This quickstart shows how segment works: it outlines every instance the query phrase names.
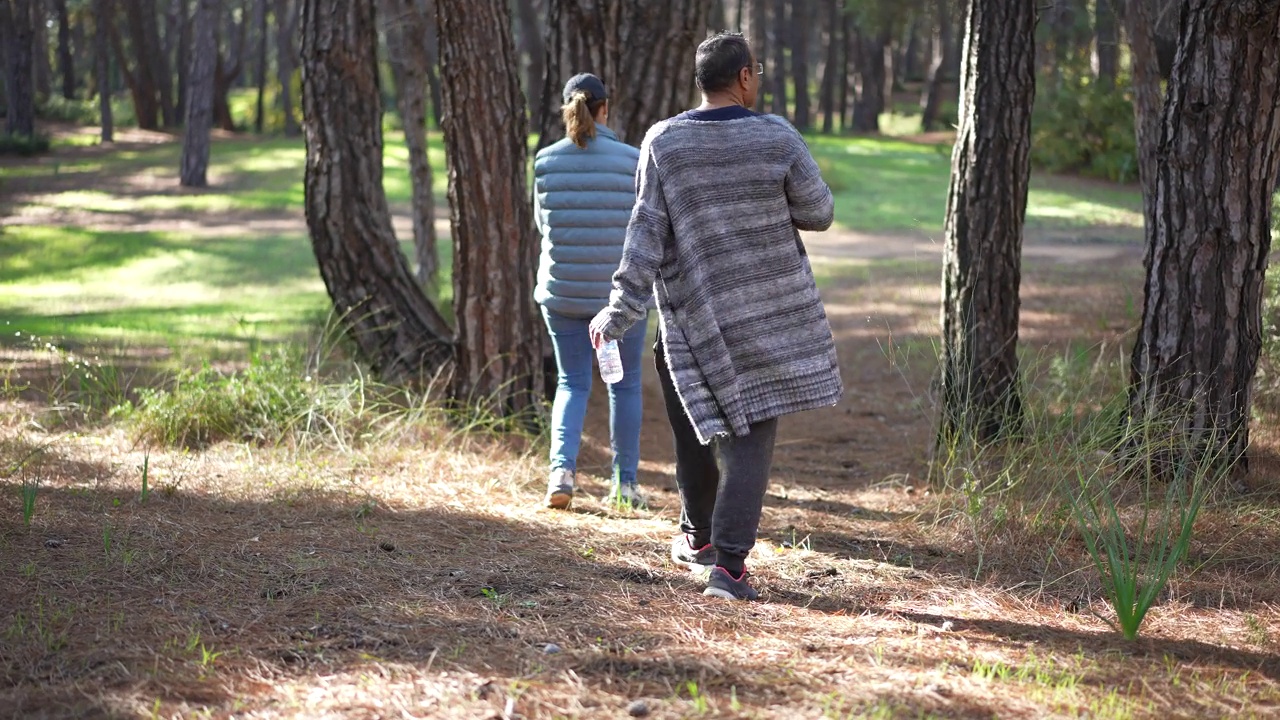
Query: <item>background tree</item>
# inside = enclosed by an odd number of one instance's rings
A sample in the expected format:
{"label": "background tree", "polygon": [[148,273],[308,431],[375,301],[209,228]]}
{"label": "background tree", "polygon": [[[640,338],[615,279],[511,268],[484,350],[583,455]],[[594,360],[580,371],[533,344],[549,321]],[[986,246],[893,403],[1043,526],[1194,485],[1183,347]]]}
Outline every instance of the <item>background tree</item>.
{"label": "background tree", "polygon": [[1035,6],[1029,3],[1000,0],[968,0],[965,52],[962,68],[960,124],[952,155],[952,173],[946,209],[942,309],[943,336],[941,436],[989,441],[1019,430],[1022,416],[1017,357],[1021,242],[1029,178],[1030,121],[1035,88]]}
{"label": "background tree", "polygon": [[538,379],[542,366],[541,329],[534,306],[533,289],[538,247],[526,181],[527,139],[526,103],[513,68],[518,66],[506,0],[436,0],[441,55],[442,117],[449,171],[449,194],[454,252],[455,364],[451,394],[469,405],[481,405],[501,414],[521,413],[539,401]]}
{"label": "background tree", "polygon": [[[649,126],[689,108],[694,96],[693,69],[695,46],[705,38],[710,6],[705,0],[622,0],[610,5],[589,0],[549,0],[546,74],[537,113],[540,149],[564,136],[558,111],[564,82],[576,72],[588,71],[599,75],[611,92],[612,125],[621,140],[638,146]],[[636,54],[643,47],[643,60]],[[440,26],[443,43],[443,21]]]}
{"label": "background tree", "polygon": [[793,121],[794,126],[803,132],[811,129],[812,121],[810,115],[809,60],[811,25],[813,14],[810,7],[812,0],[791,0],[791,73],[794,85],[794,95],[795,99]]}
{"label": "background tree", "polygon": [[1117,6],[1124,0],[1095,0],[1094,17],[1094,35],[1093,68],[1096,77],[1106,88],[1114,87],[1118,76],[1120,52],[1120,39]]}
{"label": "background tree", "polygon": [[235,132],[237,128],[231,112],[228,96],[233,84],[239,79],[243,66],[247,30],[250,20],[248,12],[248,0],[241,0],[238,7],[239,13],[235,12],[227,0],[228,6],[219,27],[225,28],[219,35],[227,37],[227,41],[218,43],[227,46],[227,53],[217,52],[216,57],[214,84],[214,112],[215,122],[219,128],[227,132]]}
{"label": "background tree", "polygon": [[218,20],[218,0],[198,0],[194,21],[194,51],[191,57],[190,84],[180,170],[180,185],[190,187],[205,187],[207,183],[207,170],[210,153],[210,135],[213,118],[214,75],[217,50],[214,27]]}
{"label": "background tree", "polygon": [[320,272],[340,320],[362,355],[387,382],[410,382],[441,366],[451,355],[450,329],[415,281],[395,239],[383,185],[382,109],[377,69],[377,37],[374,0],[302,0],[301,13],[303,106],[307,143],[305,184],[307,221]]}
{"label": "background tree", "polygon": [[299,129],[293,106],[293,72],[296,65],[295,45],[293,40],[297,27],[298,16],[297,5],[291,0],[274,0],[277,33],[276,38],[277,78],[281,89],[280,98],[281,109],[284,119],[284,132],[286,136],[298,135]]}
{"label": "background tree", "polygon": [[1147,274],[1142,322],[1132,355],[1129,419],[1136,426],[1153,422],[1180,441],[1154,453],[1163,468],[1194,466],[1208,462],[1243,473],[1247,468],[1251,390],[1261,344],[1264,275],[1270,250],[1272,194],[1280,174],[1280,3],[1275,0],[1190,0],[1183,11],[1179,46],[1163,112],[1156,162],[1155,196],[1147,234]]}
{"label": "background tree", "polygon": [[268,61],[268,27],[268,0],[256,0],[255,5],[254,31],[255,35],[255,84],[257,91],[256,95],[254,128],[256,133],[261,134],[264,128],[265,101]]}
{"label": "background tree", "polygon": [[418,280],[424,284],[434,282],[438,273],[437,244],[434,222],[435,214],[432,173],[428,158],[426,123],[427,68],[430,62],[424,40],[430,30],[427,21],[428,14],[434,14],[434,0],[382,0],[386,18],[384,25],[390,66],[395,87],[397,107],[400,114],[408,148],[412,193],[414,241]]}
{"label": "background tree", "polygon": [[99,108],[101,132],[101,142],[110,143],[114,141],[114,122],[111,103],[110,56],[108,39],[109,31],[107,26],[111,24],[114,10],[111,0],[93,0],[95,29],[94,38],[94,57],[95,81],[99,98]]}
{"label": "background tree", "polygon": [[74,66],[74,59],[71,42],[71,25],[66,0],[54,0],[54,7],[57,23],[58,61],[61,84],[61,94],[64,99],[73,100],[76,95],[76,78]]}
{"label": "background tree", "polygon": [[4,40],[6,60],[6,84],[7,95],[6,118],[6,131],[9,135],[32,137],[35,132],[35,96],[33,59],[34,51],[34,28],[35,20],[31,0],[2,0],[4,16],[0,20],[5,29]]}

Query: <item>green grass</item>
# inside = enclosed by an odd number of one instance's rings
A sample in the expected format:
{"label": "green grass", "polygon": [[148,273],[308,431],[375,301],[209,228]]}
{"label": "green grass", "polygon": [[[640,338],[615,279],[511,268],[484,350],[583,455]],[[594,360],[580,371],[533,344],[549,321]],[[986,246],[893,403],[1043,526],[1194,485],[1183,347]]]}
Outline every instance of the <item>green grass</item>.
{"label": "green grass", "polygon": [[[214,142],[208,190],[190,191],[176,185],[180,143],[126,147],[106,155],[67,148],[48,156],[0,168],[0,181],[19,198],[15,212],[100,213],[99,226],[173,218],[173,231],[137,232],[59,225],[8,227],[0,254],[0,311],[10,343],[16,332],[45,339],[134,344],[234,343],[296,336],[329,308],[303,224],[305,148],[299,138],[247,137]],[[811,147],[836,195],[837,226],[863,232],[941,232],[950,163],[950,148],[891,139],[810,136]],[[1140,226],[1138,190],[1064,178],[1035,176],[1028,211],[1029,227],[1087,232],[1092,225]],[[400,132],[387,129],[383,182],[391,205],[403,209],[412,201],[407,151]],[[273,213],[297,223],[297,231],[242,232],[235,213],[251,215],[244,222]],[[430,140],[436,202],[445,209],[447,177],[441,136],[433,131]],[[176,230],[177,221],[215,226],[197,233]],[[442,266],[449,268],[451,252],[447,238],[441,238]],[[438,300],[448,304],[451,290],[447,271]]]}

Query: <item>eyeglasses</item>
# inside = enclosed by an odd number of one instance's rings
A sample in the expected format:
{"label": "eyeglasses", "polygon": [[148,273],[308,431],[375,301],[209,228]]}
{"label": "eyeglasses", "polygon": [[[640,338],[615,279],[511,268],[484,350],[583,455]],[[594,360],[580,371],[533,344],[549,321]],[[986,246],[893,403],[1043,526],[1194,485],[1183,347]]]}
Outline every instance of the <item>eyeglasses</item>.
{"label": "eyeglasses", "polygon": [[763,75],[764,71],[764,67],[763,62],[756,62],[754,66],[755,71],[757,75]]}

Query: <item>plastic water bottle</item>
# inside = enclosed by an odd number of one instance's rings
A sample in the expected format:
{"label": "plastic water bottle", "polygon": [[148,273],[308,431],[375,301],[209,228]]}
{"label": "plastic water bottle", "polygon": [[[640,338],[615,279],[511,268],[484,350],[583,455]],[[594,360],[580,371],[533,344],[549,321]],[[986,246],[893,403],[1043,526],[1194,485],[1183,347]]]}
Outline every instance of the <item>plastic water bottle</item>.
{"label": "plastic water bottle", "polygon": [[613,384],[623,379],[623,368],[617,341],[610,340],[601,344],[597,350],[597,358],[601,377],[607,384]]}

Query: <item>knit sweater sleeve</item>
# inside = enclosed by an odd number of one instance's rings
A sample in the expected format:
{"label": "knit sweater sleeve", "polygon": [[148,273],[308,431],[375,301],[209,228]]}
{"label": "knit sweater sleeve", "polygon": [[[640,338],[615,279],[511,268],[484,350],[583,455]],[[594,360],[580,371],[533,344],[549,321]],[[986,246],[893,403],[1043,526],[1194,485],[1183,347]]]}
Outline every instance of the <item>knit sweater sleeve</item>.
{"label": "knit sweater sleeve", "polygon": [[833,221],[834,205],[832,193],[823,179],[819,168],[802,139],[797,132],[794,139],[798,146],[795,158],[786,174],[784,186],[790,209],[792,220],[796,228],[807,231],[823,231],[828,229]]}
{"label": "knit sweater sleeve", "polygon": [[651,151],[650,140],[656,133],[651,132],[640,148],[636,179],[637,199],[627,229],[621,262],[613,277],[613,285],[609,303],[591,324],[608,339],[620,339],[637,321],[646,316],[655,281],[667,246],[672,236],[672,229],[658,171]]}

